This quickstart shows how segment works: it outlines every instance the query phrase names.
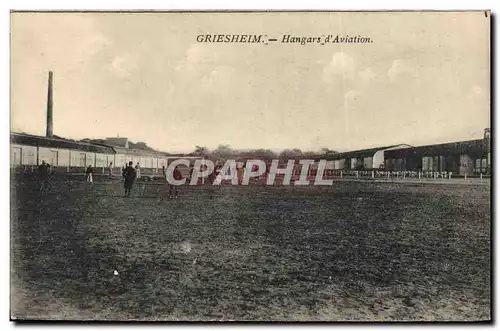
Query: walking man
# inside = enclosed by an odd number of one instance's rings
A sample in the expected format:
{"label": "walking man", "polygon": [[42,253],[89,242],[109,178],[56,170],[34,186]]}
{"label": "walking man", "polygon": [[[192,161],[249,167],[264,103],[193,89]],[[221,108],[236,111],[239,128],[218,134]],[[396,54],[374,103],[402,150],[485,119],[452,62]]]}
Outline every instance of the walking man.
{"label": "walking man", "polygon": [[123,181],[125,181],[126,170],[127,168],[127,164],[125,164],[122,168],[122,173]]}
{"label": "walking man", "polygon": [[38,172],[40,183],[40,191],[48,191],[49,189],[49,179],[50,165],[48,164],[44,161],[43,160],[41,164],[38,168]]}
{"label": "walking man", "polygon": [[86,178],[87,182],[92,184],[93,182],[93,167],[90,165],[89,165],[86,170]]}
{"label": "walking man", "polygon": [[129,197],[130,195],[133,184],[136,178],[136,171],[133,166],[133,162],[131,161],[130,161],[128,166],[125,168],[124,173],[124,179],[125,197]]}
{"label": "walking man", "polygon": [[[176,199],[178,196],[178,186],[173,184],[169,183],[169,198],[172,198],[172,190],[174,193]],[[176,167],[173,172],[173,176],[175,180],[182,180],[183,177],[182,174],[178,168],[179,167]]]}

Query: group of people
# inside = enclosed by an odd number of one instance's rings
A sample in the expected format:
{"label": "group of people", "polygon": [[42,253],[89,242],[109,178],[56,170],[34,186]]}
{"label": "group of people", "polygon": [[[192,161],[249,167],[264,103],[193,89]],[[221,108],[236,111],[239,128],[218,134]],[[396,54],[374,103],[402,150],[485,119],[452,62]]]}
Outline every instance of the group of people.
{"label": "group of people", "polygon": [[[178,186],[172,184],[168,182],[167,178],[167,174],[165,166],[162,166],[162,173],[163,177],[167,182],[169,189],[169,190],[168,194],[169,198],[175,197],[176,199],[178,196]],[[178,168],[179,167],[176,167],[173,172],[173,178],[178,181],[178,180],[182,180],[183,178],[182,174]]]}
{"label": "group of people", "polygon": [[[125,192],[124,196],[129,198],[133,184],[137,178],[140,178],[140,166],[138,162],[134,169],[132,160],[122,168],[122,174],[124,185]],[[93,177],[94,169],[90,164],[86,170],[86,179],[88,183],[93,183]],[[111,161],[108,167],[108,174],[110,179],[113,178],[113,164]]]}
{"label": "group of people", "polygon": [[[129,197],[130,195],[133,184],[137,178],[140,178],[140,166],[138,162],[134,169],[132,160],[127,164],[129,165],[125,164],[122,168],[122,174],[124,185],[125,193],[124,197]],[[86,179],[88,183],[93,183],[93,177],[94,169],[90,164],[86,170]],[[111,161],[108,167],[108,174],[110,179],[113,178],[113,164]]]}
{"label": "group of people", "polygon": [[[140,167],[138,162],[134,169],[132,160],[129,164],[122,168],[122,174],[124,182],[125,197],[129,197],[131,193],[132,188],[136,179],[140,178]],[[168,194],[169,198],[178,197],[178,186],[168,183],[169,189]],[[173,172],[173,176],[175,180],[180,180],[183,178],[181,173],[179,169],[175,168]],[[165,167],[163,167],[163,178],[167,181]]]}
{"label": "group of people", "polygon": [[[134,168],[132,160],[122,168],[122,174],[124,186],[124,196],[129,198],[134,184],[137,179],[141,178],[140,166],[138,162]],[[49,189],[50,165],[44,161],[38,166],[38,171],[40,183],[40,191]],[[209,182],[217,186],[220,190],[222,182],[221,166],[217,165],[213,173],[209,177]],[[171,184],[167,179],[165,166],[163,166],[163,177],[168,186],[168,194],[169,198],[178,198],[178,185]],[[87,183],[92,184],[94,180],[93,176],[94,174],[94,168],[90,164],[85,171],[86,179]],[[173,172],[173,178],[176,180],[183,180],[183,175],[177,166]],[[110,179],[113,178],[113,164],[111,161],[108,167],[108,174]],[[239,170],[238,173],[239,180],[241,180],[241,175]],[[193,169],[191,169],[191,176]]]}

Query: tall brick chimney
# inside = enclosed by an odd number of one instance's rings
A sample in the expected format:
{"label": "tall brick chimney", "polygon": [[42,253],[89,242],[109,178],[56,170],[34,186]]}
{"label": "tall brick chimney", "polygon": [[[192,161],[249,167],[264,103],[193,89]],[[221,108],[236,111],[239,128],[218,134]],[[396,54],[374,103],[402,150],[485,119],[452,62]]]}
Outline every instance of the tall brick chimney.
{"label": "tall brick chimney", "polygon": [[52,87],[53,81],[53,72],[49,70],[48,82],[48,86],[47,107],[46,128],[46,137],[52,137],[53,135],[53,85]]}

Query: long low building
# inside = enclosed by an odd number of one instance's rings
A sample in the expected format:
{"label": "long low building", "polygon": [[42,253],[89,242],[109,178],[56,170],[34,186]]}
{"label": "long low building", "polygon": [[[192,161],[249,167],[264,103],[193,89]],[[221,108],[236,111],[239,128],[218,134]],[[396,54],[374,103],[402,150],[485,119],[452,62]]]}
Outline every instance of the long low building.
{"label": "long low building", "polygon": [[[90,165],[96,168],[108,168],[112,163],[112,168],[120,168],[132,160],[134,166],[138,163],[141,169],[151,172],[157,173],[173,159],[178,159],[180,155],[168,155],[166,153],[112,146],[81,141],[76,141],[60,138],[38,136],[20,133],[11,133],[10,137],[11,149],[10,163],[12,168],[26,170],[40,164],[44,161],[49,164],[55,170],[59,170],[69,172],[80,172]],[[195,160],[200,157],[186,156],[182,155],[182,158]]]}
{"label": "long low building", "polygon": [[479,173],[489,174],[491,172],[490,165],[491,152],[490,151],[489,139],[481,139],[479,140],[473,140],[414,147],[405,148],[385,151],[385,168],[388,170],[404,170],[421,171],[444,172],[449,172],[461,175]]}
{"label": "long low building", "polygon": [[[112,163],[112,168],[120,168],[131,160],[134,165],[138,164],[148,172],[158,173],[163,167],[167,167],[170,161],[180,158],[195,160],[200,156],[182,155],[171,155],[157,151],[129,148],[127,140],[113,141],[105,141],[116,146],[85,141],[76,141],[57,137],[47,137],[18,133],[11,133],[11,153],[10,162],[12,168],[28,170],[44,161],[51,165],[55,170],[63,170],[69,172],[80,172],[90,165],[96,168],[106,168]],[[473,140],[414,147],[402,144],[339,153],[327,156],[328,164],[327,169],[340,170],[367,170],[410,171],[449,172],[461,175],[482,174],[491,174],[491,156],[489,139]],[[312,171],[316,168],[317,164],[311,167]]]}
{"label": "long low building", "polygon": [[25,134],[11,133],[11,166],[37,165],[44,161],[49,164],[55,166],[59,165],[85,167],[91,164],[94,166],[108,166],[110,162],[114,160],[115,151],[112,147],[106,146],[101,146],[85,142],[79,142],[65,139],[45,137]]}

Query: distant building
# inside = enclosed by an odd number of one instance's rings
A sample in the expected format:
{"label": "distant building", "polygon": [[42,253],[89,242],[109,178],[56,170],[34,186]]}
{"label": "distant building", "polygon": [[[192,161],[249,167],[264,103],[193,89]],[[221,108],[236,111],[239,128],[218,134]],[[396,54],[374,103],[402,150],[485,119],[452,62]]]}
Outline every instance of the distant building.
{"label": "distant building", "polygon": [[[144,173],[157,173],[163,166],[167,167],[170,161],[180,158],[187,159],[193,162],[201,157],[178,155],[171,155],[161,152],[128,148],[128,138],[106,138],[106,144],[97,143],[89,141],[76,141],[59,137],[47,137],[11,132],[10,137],[10,164],[12,169],[18,171],[26,171],[33,166],[38,166],[43,161],[50,163],[52,171],[73,172],[84,171],[86,167],[102,168],[102,172],[112,162],[114,166],[118,168],[131,161],[135,164],[139,163]],[[183,167],[184,171],[189,172],[188,167]]]}
{"label": "distant building", "polygon": [[128,138],[123,138],[115,137],[117,138],[112,137],[114,138],[106,138],[105,140],[105,144],[116,147],[124,148],[128,149],[129,147],[129,143]]}
{"label": "distant building", "polygon": [[448,143],[415,147],[386,151],[385,154],[385,165],[387,170],[409,170],[439,172],[450,172],[461,175],[479,173],[488,174],[491,172],[489,158],[490,152],[489,139],[478,139],[480,140],[463,141]]}
{"label": "distant building", "polygon": [[487,146],[488,153],[487,160],[487,167],[491,172],[491,129],[489,128],[485,128],[484,133],[484,137],[485,143]]}
{"label": "distant building", "polygon": [[405,144],[401,144],[399,145],[393,145],[381,147],[366,149],[353,151],[338,153],[327,157],[330,161],[333,169],[344,170],[360,170],[383,169],[385,165],[385,151],[411,147]]}
{"label": "distant building", "polygon": [[12,168],[35,165],[39,165],[43,161],[48,162],[54,169],[58,166],[69,167],[67,166],[78,167],[83,169],[91,165],[94,167],[104,167],[114,159],[115,152],[112,147],[104,146],[81,141],[75,141],[63,138],[43,137],[33,135],[17,133],[10,133],[11,157],[10,163]]}

